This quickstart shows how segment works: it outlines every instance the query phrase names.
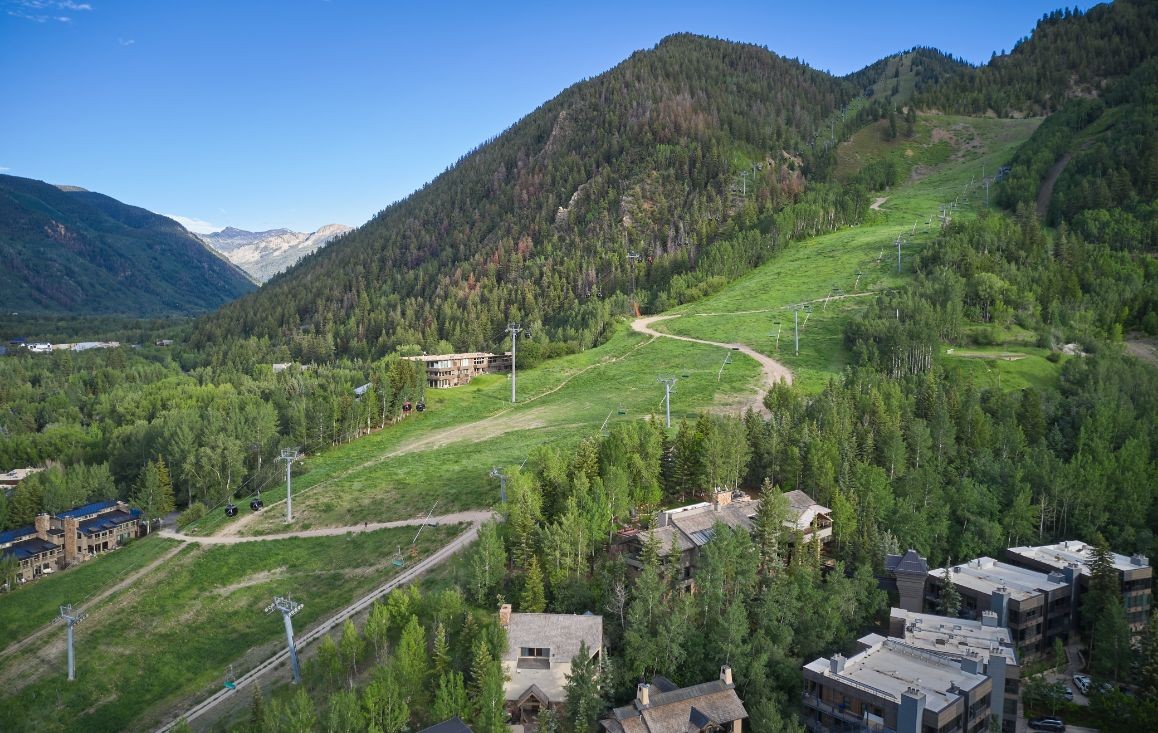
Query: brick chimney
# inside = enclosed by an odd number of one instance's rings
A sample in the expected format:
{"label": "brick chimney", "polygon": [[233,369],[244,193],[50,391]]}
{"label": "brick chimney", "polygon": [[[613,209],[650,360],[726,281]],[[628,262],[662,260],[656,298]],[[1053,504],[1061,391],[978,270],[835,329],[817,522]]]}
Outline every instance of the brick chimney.
{"label": "brick chimney", "polygon": [[731,503],[732,499],[732,493],[730,490],[717,488],[714,494],[713,502],[717,510],[722,507]]}
{"label": "brick chimney", "polygon": [[499,611],[499,622],[501,627],[505,628],[509,627],[509,624],[512,612],[512,606],[509,604],[501,604]]}
{"label": "brick chimney", "polygon": [[36,514],[34,524],[38,538],[45,541],[48,541],[48,532],[50,525],[51,515],[44,513]]}
{"label": "brick chimney", "polygon": [[650,706],[649,695],[649,685],[646,683],[639,683],[637,687],[637,699],[636,697],[637,706],[642,710]]}

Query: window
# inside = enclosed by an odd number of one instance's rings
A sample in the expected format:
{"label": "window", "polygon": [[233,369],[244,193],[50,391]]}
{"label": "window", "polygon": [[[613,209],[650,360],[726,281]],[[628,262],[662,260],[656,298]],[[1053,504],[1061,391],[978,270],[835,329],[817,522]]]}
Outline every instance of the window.
{"label": "window", "polygon": [[551,649],[546,648],[522,647],[520,650],[520,657],[549,658]]}

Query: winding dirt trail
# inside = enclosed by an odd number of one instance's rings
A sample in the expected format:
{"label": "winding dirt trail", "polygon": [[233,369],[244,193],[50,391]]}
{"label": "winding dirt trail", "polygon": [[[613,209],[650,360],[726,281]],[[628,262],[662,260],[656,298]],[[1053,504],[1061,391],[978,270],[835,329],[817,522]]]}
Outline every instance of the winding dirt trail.
{"label": "winding dirt trail", "polygon": [[764,404],[764,397],[771,386],[779,382],[792,383],[793,378],[789,368],[769,357],[754,350],[742,343],[723,343],[660,332],[651,328],[651,324],[664,320],[681,317],[677,314],[642,317],[632,321],[632,330],[655,337],[663,337],[739,351],[761,364],[765,386],[759,389],[752,403],[753,408],[766,415],[768,411]]}
{"label": "winding dirt trail", "polygon": [[887,201],[889,197],[877,197],[869,207],[869,209],[874,210],[881,210],[881,206]]}
{"label": "winding dirt trail", "polygon": [[1054,187],[1059,177],[1072,158],[1070,153],[1066,151],[1049,170],[1040,187],[1036,201],[1036,208],[1038,217],[1044,220],[1048,213]]}

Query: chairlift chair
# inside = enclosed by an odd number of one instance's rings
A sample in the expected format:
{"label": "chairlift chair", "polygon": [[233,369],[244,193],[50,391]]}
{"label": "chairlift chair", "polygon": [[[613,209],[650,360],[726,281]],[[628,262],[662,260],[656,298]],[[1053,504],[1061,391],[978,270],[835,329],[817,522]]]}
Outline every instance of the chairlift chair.
{"label": "chairlift chair", "polygon": [[225,513],[227,517],[233,517],[237,515],[238,511],[238,507],[231,502],[226,505],[225,509]]}
{"label": "chairlift chair", "polygon": [[425,402],[420,400],[415,406],[415,410],[420,413],[426,409]]}
{"label": "chairlift chair", "polygon": [[402,409],[404,413],[409,413],[412,409],[412,403],[408,400],[402,404]]}

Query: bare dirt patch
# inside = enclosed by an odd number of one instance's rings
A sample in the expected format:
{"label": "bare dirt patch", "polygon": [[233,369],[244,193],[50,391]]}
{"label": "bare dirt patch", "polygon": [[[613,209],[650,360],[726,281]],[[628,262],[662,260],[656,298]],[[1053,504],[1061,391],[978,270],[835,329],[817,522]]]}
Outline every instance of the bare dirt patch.
{"label": "bare dirt patch", "polygon": [[1128,353],[1137,358],[1153,366],[1158,367],[1158,340],[1142,338],[1132,338],[1125,341],[1125,348]]}

